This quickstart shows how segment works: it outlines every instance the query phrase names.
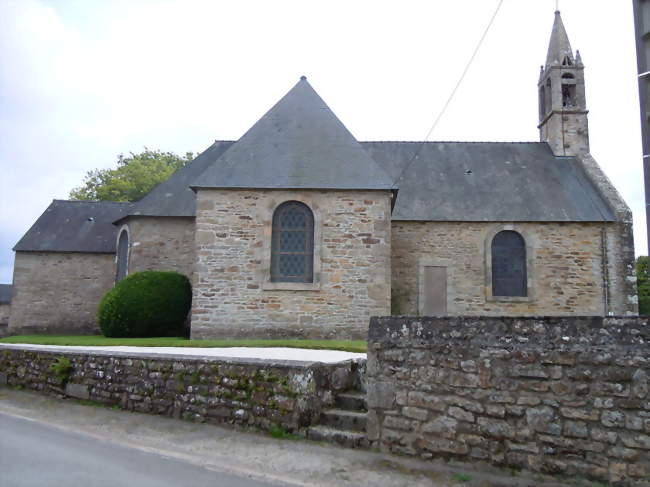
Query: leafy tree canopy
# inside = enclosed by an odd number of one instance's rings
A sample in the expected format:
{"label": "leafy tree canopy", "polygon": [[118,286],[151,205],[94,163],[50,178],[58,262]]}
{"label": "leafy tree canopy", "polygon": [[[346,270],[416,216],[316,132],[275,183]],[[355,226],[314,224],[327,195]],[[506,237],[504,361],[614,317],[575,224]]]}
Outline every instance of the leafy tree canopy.
{"label": "leafy tree canopy", "polygon": [[145,147],[144,151],[138,154],[131,152],[129,156],[119,155],[116,169],[97,169],[89,171],[85,176],[83,185],[73,189],[70,193],[70,198],[80,200],[121,201],[138,201],[157,185],[167,179],[177,170],[184,166],[194,158],[193,153],[187,152],[183,157],[171,152],[163,152],[159,150],[150,150]]}
{"label": "leafy tree canopy", "polygon": [[650,258],[647,256],[638,256],[636,263],[636,270],[639,304],[639,313],[642,315],[650,315]]}

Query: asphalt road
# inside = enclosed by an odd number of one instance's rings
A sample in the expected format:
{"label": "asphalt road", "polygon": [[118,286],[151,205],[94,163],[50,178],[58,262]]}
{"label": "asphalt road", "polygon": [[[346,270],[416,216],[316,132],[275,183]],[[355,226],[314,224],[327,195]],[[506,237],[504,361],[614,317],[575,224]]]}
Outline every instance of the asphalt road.
{"label": "asphalt road", "polygon": [[53,428],[43,424],[0,413],[0,484],[4,487],[72,487],[76,486],[93,487],[115,487],[133,485],[140,487],[276,487],[280,484],[264,483],[211,470],[160,455],[102,441],[92,437]]}
{"label": "asphalt road", "polygon": [[[263,433],[151,415],[80,404],[74,400],[65,400],[39,393],[0,386],[0,487],[94,487],[98,486],[175,487],[225,486],[358,487],[563,487],[576,484],[524,472],[513,475],[512,471],[481,465],[410,458],[357,449],[353,450],[304,440],[277,439]],[[471,481],[459,481],[461,475]]]}

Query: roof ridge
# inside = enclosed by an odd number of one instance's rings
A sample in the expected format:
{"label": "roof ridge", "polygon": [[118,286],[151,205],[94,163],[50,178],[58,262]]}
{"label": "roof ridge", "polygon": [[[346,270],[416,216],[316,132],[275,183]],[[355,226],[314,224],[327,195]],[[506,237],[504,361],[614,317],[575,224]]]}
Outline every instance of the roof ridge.
{"label": "roof ridge", "polygon": [[546,144],[546,142],[532,141],[453,141],[449,140],[431,141],[418,141],[396,140],[366,140],[358,142],[362,144],[365,143],[395,143],[418,144],[437,144],[441,143],[458,144]]}
{"label": "roof ridge", "polygon": [[129,204],[133,204],[133,202],[106,201],[104,200],[72,200],[56,199],[56,198],[52,200],[53,202],[72,203],[92,203],[109,204],[124,205]]}

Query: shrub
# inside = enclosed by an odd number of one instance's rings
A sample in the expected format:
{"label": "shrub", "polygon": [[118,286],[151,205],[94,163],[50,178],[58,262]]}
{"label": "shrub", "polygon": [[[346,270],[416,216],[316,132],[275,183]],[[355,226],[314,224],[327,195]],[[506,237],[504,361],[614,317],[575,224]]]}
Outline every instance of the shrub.
{"label": "shrub", "polygon": [[66,357],[59,357],[56,361],[50,364],[49,368],[57,378],[60,384],[64,385],[67,381],[72,371],[73,367],[71,361]]}
{"label": "shrub", "polygon": [[191,286],[187,277],[176,272],[164,271],[143,271],[131,275],[122,280],[101,299],[98,311],[98,320],[101,331],[107,337],[148,337],[181,336],[185,335],[185,322],[191,303]]}

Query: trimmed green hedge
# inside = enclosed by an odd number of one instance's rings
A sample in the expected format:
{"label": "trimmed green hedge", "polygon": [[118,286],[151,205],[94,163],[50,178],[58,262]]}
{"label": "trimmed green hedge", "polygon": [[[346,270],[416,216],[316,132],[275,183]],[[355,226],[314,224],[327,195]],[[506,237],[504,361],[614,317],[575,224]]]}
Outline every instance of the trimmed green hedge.
{"label": "trimmed green hedge", "polygon": [[165,271],[144,271],[132,274],[121,281],[101,299],[98,311],[98,320],[101,331],[107,337],[165,337],[186,335],[185,321],[191,305],[191,286],[187,277],[177,272]]}

